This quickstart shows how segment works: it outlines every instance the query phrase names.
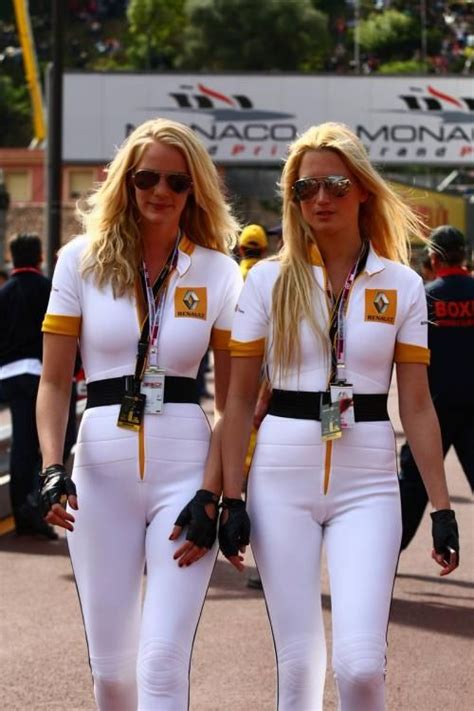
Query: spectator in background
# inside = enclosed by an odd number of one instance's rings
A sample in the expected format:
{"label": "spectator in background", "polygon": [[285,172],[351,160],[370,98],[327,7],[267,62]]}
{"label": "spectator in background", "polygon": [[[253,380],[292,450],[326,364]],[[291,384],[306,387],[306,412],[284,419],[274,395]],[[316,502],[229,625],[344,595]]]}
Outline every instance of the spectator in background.
{"label": "spectator in background", "polygon": [[206,351],[205,355],[201,361],[196,378],[198,397],[200,402],[204,399],[212,398],[212,394],[207,387],[206,374],[211,369],[209,360],[209,351]]}
{"label": "spectator in background", "polygon": [[243,278],[245,279],[250,269],[265,256],[268,246],[268,240],[264,228],[256,224],[250,224],[243,229],[238,240],[240,260],[240,267]]}
{"label": "spectator in background", "polygon": [[[238,240],[240,260],[240,267],[242,275],[245,281],[250,269],[259,261],[264,257],[268,246],[268,240],[265,230],[260,225],[254,224],[250,224],[243,229]],[[250,437],[249,444],[245,461],[245,476],[247,477],[251,464],[256,444],[258,429],[265,413],[270,395],[270,391],[264,378],[261,385],[259,401],[257,405],[255,415],[253,427]],[[250,571],[247,582],[247,587],[255,589],[262,589],[261,579],[257,569]],[[263,405],[259,407],[261,401]]]}
{"label": "spectator in background", "polygon": [[434,280],[436,276],[431,263],[431,255],[427,254],[422,260],[420,264],[420,274],[425,284]]}
{"label": "spectator in background", "polygon": [[[0,270],[0,289],[7,281],[9,276],[7,271],[5,270]],[[2,406],[7,403],[5,403],[5,398],[3,394],[2,385],[1,381],[0,380],[0,406]]]}
{"label": "spectator in background", "polygon": [[[453,445],[472,490],[474,489],[474,369],[474,281],[465,266],[466,256],[466,242],[462,232],[449,225],[444,225],[432,230],[428,251],[435,279],[426,286],[428,305],[428,344],[431,351],[431,361],[428,371],[430,390],[441,428],[444,457]],[[401,494],[403,530],[401,550],[406,548],[414,536],[422,518],[428,499],[427,493],[409,446],[406,442],[401,448],[399,477]]]}
{"label": "spectator in background", "polygon": [[41,464],[35,412],[36,400],[42,365],[42,338],[41,327],[50,294],[50,280],[41,273],[42,247],[40,237],[35,234],[19,234],[9,243],[14,268],[7,282],[0,290],[0,380],[3,396],[11,409],[12,435],[10,458],[10,494],[17,535],[27,534],[43,536],[51,540],[58,537],[53,528],[44,521],[39,512],[35,495],[39,485],[38,474]]}

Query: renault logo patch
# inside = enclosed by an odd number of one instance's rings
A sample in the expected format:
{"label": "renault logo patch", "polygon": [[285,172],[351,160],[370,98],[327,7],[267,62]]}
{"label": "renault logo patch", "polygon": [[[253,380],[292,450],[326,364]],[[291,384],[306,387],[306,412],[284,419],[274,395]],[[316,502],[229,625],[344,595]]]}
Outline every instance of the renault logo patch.
{"label": "renault logo patch", "polygon": [[374,304],[379,314],[383,314],[387,309],[389,305],[389,301],[387,297],[383,292],[379,292],[374,299]]}
{"label": "renault logo patch", "polygon": [[365,289],[365,321],[371,321],[389,324],[393,325],[395,322],[397,306],[397,291],[388,289]]}
{"label": "renault logo patch", "polygon": [[191,291],[187,291],[183,298],[184,303],[189,310],[194,311],[197,307],[199,303],[199,298],[195,292]]}
{"label": "renault logo patch", "polygon": [[207,287],[177,287],[175,293],[175,317],[195,318],[205,320],[207,316]]}

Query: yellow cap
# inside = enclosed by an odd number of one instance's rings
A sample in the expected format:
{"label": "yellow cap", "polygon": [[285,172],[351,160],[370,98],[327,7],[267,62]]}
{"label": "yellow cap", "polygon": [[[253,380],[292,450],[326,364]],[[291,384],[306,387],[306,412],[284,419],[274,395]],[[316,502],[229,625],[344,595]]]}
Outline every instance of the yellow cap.
{"label": "yellow cap", "polygon": [[264,229],[260,225],[254,224],[250,224],[243,229],[239,237],[238,242],[239,246],[262,249],[266,249],[268,245],[267,237]]}

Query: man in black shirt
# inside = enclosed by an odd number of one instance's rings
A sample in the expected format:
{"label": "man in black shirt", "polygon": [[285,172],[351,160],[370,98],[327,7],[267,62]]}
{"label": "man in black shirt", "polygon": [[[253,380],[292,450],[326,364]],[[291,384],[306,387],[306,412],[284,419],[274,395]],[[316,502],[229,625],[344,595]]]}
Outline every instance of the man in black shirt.
{"label": "man in black shirt", "polygon": [[43,521],[37,505],[38,475],[41,465],[35,410],[37,393],[41,371],[42,351],[42,338],[41,327],[49,298],[51,283],[40,271],[42,256],[41,240],[37,235],[20,234],[9,242],[14,267],[6,284],[0,288],[0,377],[3,395],[11,410],[12,428],[12,437],[10,457],[10,495],[17,533],[45,536],[51,540],[58,537],[53,528]]}
{"label": "man in black shirt", "polygon": [[[444,455],[453,445],[471,487],[474,491],[474,280],[464,265],[466,260],[466,242],[462,232],[451,226],[444,224],[431,232],[428,250],[436,279],[426,285],[429,324],[428,329],[428,344],[431,350],[431,361],[428,371],[431,395],[440,423]],[[399,476],[401,495],[403,527],[402,549],[406,548],[415,534],[424,512],[428,498],[408,444],[404,444],[401,451]]]}

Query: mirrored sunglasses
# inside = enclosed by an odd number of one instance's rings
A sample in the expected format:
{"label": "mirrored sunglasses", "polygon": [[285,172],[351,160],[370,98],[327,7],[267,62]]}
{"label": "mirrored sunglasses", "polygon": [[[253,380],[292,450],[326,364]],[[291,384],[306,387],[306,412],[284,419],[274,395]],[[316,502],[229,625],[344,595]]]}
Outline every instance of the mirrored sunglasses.
{"label": "mirrored sunglasses", "polygon": [[150,170],[138,170],[132,174],[132,180],[135,187],[140,190],[147,190],[157,186],[163,176],[169,189],[178,194],[182,193],[190,189],[192,185],[192,177],[184,173],[161,172]]}
{"label": "mirrored sunglasses", "polygon": [[332,175],[334,176],[314,177],[308,177],[297,180],[292,187],[293,196],[296,201],[304,201],[309,200],[316,196],[322,186],[331,195],[335,197],[343,197],[348,193],[351,187],[352,183],[350,179],[344,176]]}

